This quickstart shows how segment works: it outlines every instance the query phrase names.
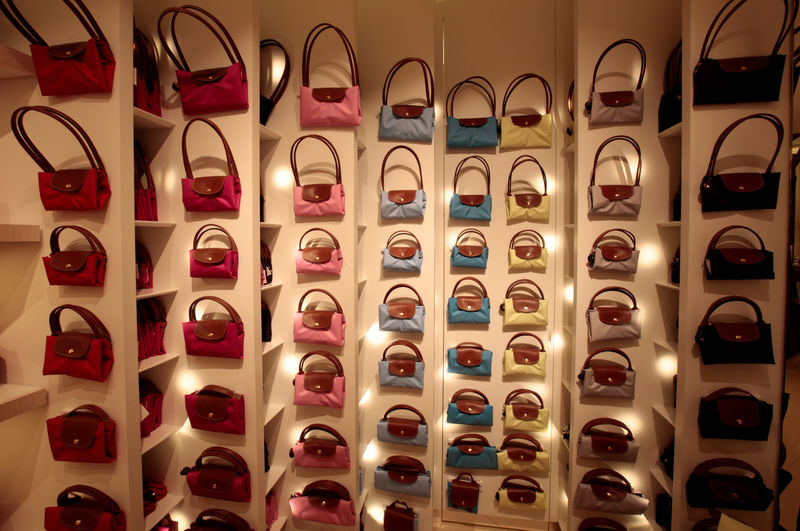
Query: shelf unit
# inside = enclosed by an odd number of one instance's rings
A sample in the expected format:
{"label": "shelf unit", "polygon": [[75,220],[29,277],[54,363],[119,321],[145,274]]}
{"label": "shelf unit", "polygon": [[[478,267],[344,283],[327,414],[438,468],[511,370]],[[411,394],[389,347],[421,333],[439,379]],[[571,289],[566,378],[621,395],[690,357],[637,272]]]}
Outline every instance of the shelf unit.
{"label": "shelf unit", "polygon": [[184,496],[172,494],[168,494],[158,502],[155,510],[145,517],[145,530],[149,530],[156,526],[163,518],[184,501]]}
{"label": "shelf unit", "polygon": [[47,404],[47,390],[42,387],[4,383],[0,383],[0,421],[6,420],[13,417],[43,406]]}
{"label": "shelf unit", "polygon": [[0,42],[0,80],[11,79],[16,78],[33,76],[34,72],[33,63],[30,55],[21,52]]}
{"label": "shelf unit", "polygon": [[0,244],[5,243],[37,243],[41,241],[41,228],[37,225],[5,224],[0,224]]}

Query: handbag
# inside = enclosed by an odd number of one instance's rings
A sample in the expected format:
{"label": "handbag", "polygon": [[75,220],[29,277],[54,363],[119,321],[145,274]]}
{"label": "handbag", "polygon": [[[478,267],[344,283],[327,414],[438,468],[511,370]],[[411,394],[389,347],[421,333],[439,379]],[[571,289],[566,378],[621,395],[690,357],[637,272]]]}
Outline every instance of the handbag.
{"label": "handbag", "polygon": [[[550,197],[547,193],[547,177],[543,167],[535,157],[526,154],[518,156],[512,164],[508,177],[505,200],[507,221],[537,221],[548,222],[550,215]],[[512,182],[514,171],[526,162],[533,163],[539,168],[543,184],[543,192],[539,193],[532,184],[524,181]]]}
{"label": "handbag", "polygon": [[[512,391],[506,396],[503,407],[504,428],[510,430],[533,431],[546,431],[549,419],[549,410],[544,408],[544,403],[541,395],[534,391],[529,389],[517,389]],[[525,397],[523,395],[533,395],[539,403],[529,402],[515,402],[514,400]]]}
{"label": "handbag", "polygon": [[56,506],[46,507],[44,513],[44,531],[66,531],[76,529],[83,529],[95,531],[126,531],[125,515],[115,501],[103,492],[90,486],[77,484],[67,487],[58,494]]}
{"label": "handbag", "polygon": [[[140,144],[134,139],[134,188],[135,200],[134,204],[135,220],[146,221],[158,221],[156,190],[149,163]],[[143,176],[146,188],[141,180]]]}
{"label": "handbag", "polygon": [[61,415],[47,419],[46,423],[49,445],[54,460],[61,461],[91,463],[110,463],[115,461],[117,456],[116,437],[116,424],[103,409],[95,405],[85,404]]}
{"label": "handbag", "polygon": [[[713,236],[708,245],[704,263],[707,280],[735,280],[774,279],[773,253],[767,250],[761,237],[751,228],[741,225],[731,225],[721,229]],[[718,247],[720,239],[730,231],[736,229],[746,230],[756,237],[760,245],[760,249],[750,247],[736,246]]]}
{"label": "handbag", "polygon": [[[419,241],[412,232],[405,230],[400,230],[391,234],[387,240],[386,246],[383,250],[382,255],[382,269],[411,272],[421,272],[423,256],[422,247]],[[400,245],[393,245],[393,241],[397,238],[401,241],[412,241],[416,244],[414,246]]]}
{"label": "handbag", "polygon": [[[242,189],[237,167],[230,147],[220,128],[213,122],[205,118],[195,118],[188,122],[183,131],[182,144],[183,163],[186,177],[181,179],[182,193],[182,200],[186,211],[201,212],[239,211],[240,206]],[[194,177],[188,153],[187,140],[190,127],[196,123],[205,123],[218,135],[222,142],[225,152],[227,167],[227,175],[221,176],[214,176]]]}
{"label": "handbag", "polygon": [[[193,240],[193,246],[189,254],[190,277],[197,278],[238,279],[238,250],[234,239],[222,226],[215,224],[205,224],[198,229]],[[229,240],[229,247],[219,247],[199,248],[202,237],[213,231],[221,232]]]}
{"label": "handbag", "polygon": [[[382,93],[382,104],[380,113],[378,139],[383,140],[400,140],[430,143],[433,139],[435,120],[434,97],[434,81],[433,74],[427,62],[422,59],[414,57],[407,57],[399,61],[390,68],[384,83]],[[421,67],[425,91],[425,105],[404,104],[388,105],[388,96],[390,87],[395,75],[402,67],[416,63]],[[409,101],[419,100],[422,98],[414,98]]]}
{"label": "handbag", "polygon": [[516,472],[546,476],[550,469],[550,458],[548,452],[544,451],[541,443],[530,435],[522,433],[513,433],[505,437],[497,453],[498,470],[508,472]]}
{"label": "handbag", "polygon": [[[689,506],[695,508],[708,508],[765,511],[773,501],[774,495],[773,491],[765,485],[763,478],[757,469],[745,461],[731,458],[717,458],[707,460],[697,465],[691,473],[686,484],[686,496]],[[735,469],[737,473],[729,473],[715,472],[717,468]]]}
{"label": "handbag", "polygon": [[[213,296],[201,296],[193,301],[189,308],[189,321],[182,323],[184,341],[187,355],[196,356],[243,359],[244,349],[244,326],[240,316],[232,306],[223,299]],[[229,315],[229,319],[206,319],[196,320],[196,305],[203,300],[207,300],[215,302],[222,306]]]}
{"label": "handbag", "polygon": [[[608,271],[628,273],[636,273],[638,264],[639,251],[636,247],[636,240],[633,232],[620,228],[612,228],[601,233],[595,240],[587,260],[588,269],[592,271]],[[629,240],[632,245],[627,245]],[[603,243],[609,241],[613,243]]]}
{"label": "handbag", "polygon": [[[290,162],[295,183],[293,194],[294,216],[316,216],[343,215],[345,211],[345,195],[341,177],[341,169],[339,157],[332,143],[320,135],[310,134],[297,138],[292,145],[290,153]],[[306,139],[313,139],[322,142],[332,154],[334,165],[335,184],[319,183],[301,185],[297,163],[297,151],[300,145]]]}
{"label": "handbag", "polygon": [[[775,364],[772,340],[771,327],[769,323],[764,322],[760,307],[752,300],[744,297],[734,296],[729,296],[718,299],[710,305],[697,330],[695,340],[699,347],[702,360],[705,365],[738,363],[755,364]],[[755,314],[755,321],[742,320],[723,322],[711,322],[711,315],[721,306],[734,302],[742,302],[750,306]]]}
{"label": "handbag", "polygon": [[478,512],[478,507],[480,488],[480,484],[470,473],[462,472],[456,477],[448,481],[448,507],[459,509],[475,514]]}
{"label": "handbag", "polygon": [[[533,478],[523,475],[511,475],[504,478],[496,494],[500,510],[519,510],[540,512],[546,510],[546,497],[544,491],[538,482]],[[528,484],[521,484],[516,482],[523,481]]]}
{"label": "handbag", "polygon": [[261,276],[262,274],[261,283],[262,286],[271,284],[273,280],[273,272],[271,252],[268,245],[262,240],[260,242],[260,254]]}
{"label": "handbag", "polygon": [[670,264],[670,280],[674,285],[679,285],[680,281],[680,246],[677,246],[676,250],[672,260]]}
{"label": "handbag", "polygon": [[[552,117],[551,113],[552,101],[552,93],[549,83],[542,77],[533,73],[526,73],[518,76],[510,82],[503,99],[500,123],[500,148],[526,148],[551,147],[551,131]],[[507,116],[507,103],[513,91],[523,82],[530,79],[536,79],[542,84],[545,94],[545,113],[541,114],[531,107],[522,107],[533,111],[527,114],[511,116]]]}
{"label": "handbag", "polygon": [[650,501],[641,494],[633,492],[630,482],[621,474],[611,469],[605,468],[596,468],[585,473],[577,487],[572,503],[574,508],[589,510],[625,514],[644,514]]}
{"label": "handbag", "polygon": [[153,266],[151,257],[146,247],[139,240],[135,240],[136,281],[136,289],[152,289],[153,285]]}
{"label": "handbag", "polygon": [[353,526],[356,522],[354,503],[347,488],[339,483],[331,480],[317,480],[306,485],[301,492],[296,492],[290,496],[289,501],[292,517],[297,519],[336,525],[344,525]]}
{"label": "handbag", "polygon": [[[360,126],[362,117],[360,94],[359,72],[356,55],[352,46],[346,35],[337,27],[329,23],[320,23],[310,31],[304,43],[302,65],[302,85],[300,89],[300,127],[331,127],[340,126],[345,127]],[[349,64],[351,87],[336,87],[310,88],[309,66],[313,44],[320,35],[328,29],[333,30],[339,37],[343,43]]]}
{"label": "handbag", "polygon": [[[493,407],[489,402],[488,398],[480,391],[473,389],[461,389],[453,395],[448,405],[446,422],[453,424],[457,424],[493,426]],[[477,395],[478,399],[473,395]]]}
{"label": "handbag", "polygon": [[[316,350],[305,354],[300,360],[298,374],[293,378],[294,394],[293,404],[298,405],[343,408],[345,399],[345,381],[344,370],[340,361],[331,353],[321,350]],[[310,371],[304,372],[304,365],[307,359],[315,355],[324,358],[333,366],[335,372],[323,371]]]}
{"label": "handbag", "polygon": [[575,119],[574,112],[574,87],[575,83],[573,79],[569,86],[567,96],[567,111],[568,115],[567,126],[565,129],[566,136],[567,135],[565,144],[568,146],[573,144],[575,139],[574,123]]}
{"label": "handbag", "polygon": [[[616,339],[632,339],[641,338],[641,315],[633,293],[627,289],[619,286],[611,286],[597,291],[590,301],[586,314],[589,342]],[[632,300],[632,307],[618,303],[613,306],[598,306],[595,302],[600,294],[618,291]]]}
{"label": "handbag", "polygon": [[[490,82],[483,76],[472,76],[462,81],[457,83],[451,88],[446,97],[447,139],[446,143],[448,148],[494,147],[498,145],[498,123],[495,115],[496,103],[496,98],[494,89]],[[475,118],[454,118],[454,101],[458,92],[465,86],[476,87],[485,95],[491,111],[490,116]]]}
{"label": "handbag", "polygon": [[[298,343],[314,343],[338,346],[343,346],[345,339],[345,331],[346,323],[342,308],[337,299],[326,290],[316,288],[306,291],[301,297],[293,321],[293,340]],[[322,293],[332,301],[335,307],[334,311],[316,309],[320,303],[314,303],[314,309],[304,308],[303,304],[307,296],[315,292]]]}
{"label": "handbag", "polygon": [[604,517],[591,517],[582,520],[578,527],[578,531],[627,531],[626,527],[618,522]]}
{"label": "handbag", "polygon": [[87,41],[49,45],[22,15],[11,0],[5,0],[6,6],[0,1],[0,9],[13,25],[30,44],[31,57],[42,96],[58,96],[79,95],[91,93],[109,93],[112,89],[116,63],[108,41],[97,22],[82,0],[63,0],[65,4],[79,21],[90,37]]}
{"label": "handbag", "polygon": [[[642,160],[640,147],[634,139],[625,135],[616,135],[605,140],[598,148],[595,154],[588,193],[589,208],[588,215],[629,216],[637,216],[641,207],[642,197],[642,190],[640,183]],[[637,153],[638,159],[634,185],[621,184],[613,185],[596,185],[595,181],[598,161],[601,152],[607,145],[615,141],[623,141],[632,145]]]}
{"label": "handbag", "polygon": [[724,387],[700,399],[698,422],[700,436],[704,438],[721,439],[753,440],[764,441],[768,440],[773,414],[773,405],[760,400],[746,390],[734,387]]}
{"label": "handbag", "polygon": [[[482,283],[475,277],[463,277],[456,282],[454,286],[450,297],[448,300],[448,323],[481,323],[488,324],[490,321],[490,301],[486,290]],[[469,281],[474,282],[477,286],[471,286],[474,291],[479,289],[480,296],[457,296],[456,293],[460,285],[463,281]]]}
{"label": "handbag", "polygon": [[721,104],[778,101],[786,56],[778,53],[783,42],[792,32],[793,21],[797,14],[797,2],[783,1],[784,14],[779,35],[769,55],[763,56],[737,57],[722,59],[713,59],[709,56],[716,39],[725,23],[747,1],[728,0],[712,20],[704,39],[699,59],[693,73],[694,105]]}
{"label": "handbag", "polygon": [[[322,228],[315,227],[308,230],[301,235],[295,257],[296,272],[299,274],[325,274],[340,275],[343,261],[342,251],[338,240],[332,233]],[[326,234],[330,238],[330,242],[317,238],[312,240],[311,244],[305,247],[303,245],[303,240],[310,232],[321,232]]]}
{"label": "handbag", "polygon": [[[290,451],[290,456],[293,460],[296,467],[322,468],[329,469],[350,469],[350,452],[348,444],[341,434],[333,428],[327,425],[314,423],[307,426],[303,429],[297,441]],[[314,437],[314,438],[307,437],[311,431],[321,431],[331,435],[335,439]]]}
{"label": "handbag", "polygon": [[[415,219],[424,218],[426,206],[426,194],[423,188],[423,175],[421,163],[417,154],[409,146],[399,145],[390,149],[386,154],[382,162],[380,179],[381,185],[380,202],[381,218],[386,219]],[[410,151],[417,163],[419,179],[419,189],[385,190],[385,182],[386,164],[391,154],[397,150],[402,150]]]}
{"label": "handbag", "polygon": [[[157,22],[159,38],[163,48],[176,68],[177,89],[179,93],[184,115],[193,115],[244,110],[249,108],[247,75],[244,61],[232,37],[222,22],[208,11],[192,4],[164,9]],[[192,71],[186,60],[178,40],[175,21],[179,13],[188,15],[204,25],[219,43],[231,64],[227,66]],[[171,13],[171,41],[175,48],[174,52],[162,30],[162,21]]]}
{"label": "handbag", "polygon": [[[633,399],[635,395],[635,386],[636,372],[633,368],[631,361],[627,354],[618,348],[604,348],[592,352],[586,359],[578,376],[580,383],[580,398],[589,397]],[[594,357],[605,352],[614,353],[622,357],[627,363],[627,367],[616,364],[593,365]]]}
{"label": "handbag", "polygon": [[150,37],[138,28],[134,26],[133,41],[133,64],[135,73],[134,80],[134,107],[138,108],[157,116],[162,116],[161,99],[161,90],[158,66],[158,54],[153,41]]}
{"label": "handbag", "polygon": [[139,377],[139,404],[149,413],[140,422],[140,434],[141,438],[147,437],[162,424],[163,402],[163,394],[150,380]]}
{"label": "handbag", "polygon": [[[737,120],[728,126],[719,136],[714,146],[706,173],[700,185],[700,197],[703,212],[711,212],[736,210],[775,209],[777,204],[781,172],[773,171],[773,165],[778,156],[784,135],[784,128],[779,118],[773,114],[763,113],[755,113]],[[715,166],[723,143],[732,131],[746,121],[763,119],[775,128],[777,135],[777,144],[773,156],[764,172],[752,172],[716,173]]]}
{"label": "handbag", "polygon": [[[61,225],[51,231],[49,242],[50,246],[50,254],[42,258],[49,285],[55,285],[99,287],[104,285],[107,257],[105,249],[99,239],[89,231],[76,225]],[[60,250],[60,236],[67,228],[81,234],[90,246],[89,250]]]}
{"label": "handbag", "polygon": [[[488,260],[488,254],[489,250],[486,238],[480,230],[469,228],[463,230],[457,235],[455,243],[451,250],[450,265],[454,267],[468,267],[486,269]],[[469,238],[480,239],[480,245],[467,245],[460,242]]]}
{"label": "handbag", "polygon": [[223,509],[213,508],[204,510],[197,515],[194,521],[190,523],[190,528],[186,531],[254,531],[243,518],[234,513]]}
{"label": "handbag", "polygon": [[418,531],[419,519],[419,514],[404,501],[396,500],[389,505],[384,509],[383,527],[384,531]]}
{"label": "handbag", "polygon": [[477,434],[461,434],[452,441],[446,452],[446,466],[458,468],[483,469],[497,470],[498,466],[497,453],[496,447],[489,444],[488,440],[483,435]]}
{"label": "handbag", "polygon": [[682,76],[681,72],[682,64],[682,43],[680,40],[677,45],[672,49],[666,63],[663,83],[664,89],[659,105],[658,112],[658,132],[660,133],[682,122]]}
{"label": "handbag", "polygon": [[158,502],[167,496],[167,487],[163,484],[150,481],[143,481],[142,488],[143,508],[144,516],[146,517],[156,510]]}
{"label": "handbag", "polygon": [[413,457],[402,455],[394,455],[387,458],[382,465],[377,466],[374,472],[374,488],[402,494],[430,498],[431,482],[431,473],[427,470],[422,462]]}
{"label": "handbag", "polygon": [[[281,75],[273,91],[269,96],[259,95],[259,123],[265,127],[274,108],[283,95],[288,84],[291,67],[290,59],[287,51],[279,42],[273,39],[262,39],[259,44],[260,51],[270,47],[277,48],[282,53],[283,59],[283,67]],[[270,79],[272,79],[272,68],[266,70],[270,73]]]}
{"label": "handbag", "polygon": [[138,360],[139,361],[155,356],[166,354],[166,350],[164,344],[164,340],[166,325],[166,311],[161,301],[155,297],[141,299],[136,301],[137,313],[137,326]]}
{"label": "handbag", "polygon": [[[584,105],[589,116],[589,125],[641,124],[643,119],[644,100],[643,102],[644,91],[642,87],[646,66],[646,55],[643,47],[637,40],[627,38],[616,41],[608,46],[599,57],[594,69],[589,101]],[[607,54],[615,48],[625,44],[633,46],[639,53],[641,62],[640,71],[636,87],[634,90],[602,92],[596,90],[596,85],[600,64]]]}
{"label": "handbag", "polygon": [[[640,445],[634,438],[633,434],[629,427],[619,420],[604,417],[592,419],[584,425],[578,435],[577,447],[578,458],[614,461],[635,462],[639,451]],[[597,427],[613,426],[622,429],[623,433],[613,429],[611,431],[604,429],[598,431]]]}
{"label": "handbag", "polygon": [[484,349],[484,347],[478,343],[470,342],[461,342],[453,348],[449,348],[447,352],[448,364],[448,373],[468,375],[471,376],[491,376],[492,372],[492,359],[493,355],[492,351]]}
{"label": "handbag", "polygon": [[[478,155],[471,155],[461,160],[455,170],[453,185],[453,194],[450,200],[450,218],[459,219],[466,219],[491,221],[492,200],[490,192],[490,178],[491,178],[489,166],[485,159]],[[486,178],[486,194],[478,194],[462,195],[457,192],[457,184],[462,170],[466,162],[473,158],[482,164]]]}
{"label": "handbag", "polygon": [[[547,265],[548,253],[545,240],[539,232],[531,229],[525,229],[514,234],[509,243],[508,257],[509,259],[509,269],[516,270],[523,270],[542,271],[546,269]],[[524,240],[530,240],[530,245],[517,245],[517,238]]]}
{"label": "handbag", "polygon": [[[399,404],[389,408],[384,415],[377,423],[377,437],[379,441],[410,445],[427,447],[428,441],[428,425],[422,413],[412,406],[405,404]],[[409,419],[391,416],[388,414],[405,409],[418,417],[415,419]]]}
{"label": "handbag", "polygon": [[[380,387],[399,387],[423,390],[425,365],[422,355],[417,346],[406,340],[400,339],[394,341],[385,348],[382,358],[378,363]],[[401,356],[397,356],[398,352],[393,352],[387,360],[387,352],[395,346],[403,346],[411,350],[412,358],[407,357],[408,352],[403,352]]]}
{"label": "handbag", "polygon": [[[46,340],[43,368],[43,375],[65,375],[102,382],[106,381],[113,365],[114,361],[111,339],[108,331],[102,322],[94,313],[83,307],[69,304],[56,306],[50,313],[49,318],[50,334]],[[62,331],[60,320],[61,312],[66,309],[71,310],[80,316],[90,327],[91,333],[72,331]]]}
{"label": "handbag", "polygon": [[268,305],[263,301],[261,301],[261,309],[260,313],[261,321],[261,339],[263,343],[270,342],[272,341],[272,333],[271,312]]}
{"label": "handbag", "polygon": [[[527,279],[521,279],[511,283],[507,289],[503,303],[500,308],[504,315],[503,322],[504,326],[546,326],[548,322],[548,303],[540,287],[535,281]],[[526,296],[514,296],[514,292],[523,291]]]}
{"label": "handbag", "polygon": [[[193,467],[185,467],[180,471],[181,475],[186,476],[189,489],[193,495],[239,502],[249,502],[251,498],[250,487],[250,474],[245,460],[233,450],[220,446],[207,447],[197,458]],[[216,461],[205,461],[212,458]]]}
{"label": "handbag", "polygon": [[[503,376],[527,376],[542,377],[546,376],[546,351],[545,346],[541,338],[534,334],[529,332],[520,332],[513,335],[509,340],[504,351],[503,368]],[[528,343],[517,346],[513,345],[514,341],[522,337],[534,339],[539,345]]]}
{"label": "handbag", "polygon": [[209,431],[245,435],[245,403],[244,396],[229,389],[218,385],[206,385],[201,389],[192,393],[185,395],[185,407],[192,428]]}
{"label": "handbag", "polygon": [[[38,186],[40,199],[45,210],[49,211],[60,210],[70,210],[82,211],[104,209],[111,195],[111,188],[105,167],[98,151],[86,132],[73,118],[54,108],[43,106],[29,106],[16,109],[11,116],[12,132],[19,143],[41,170],[38,174]],[[34,144],[24,128],[23,118],[30,111],[37,112],[54,119],[67,129],[78,141],[88,161],[89,168],[80,168],[57,170]]]}
{"label": "handbag", "polygon": [[[395,284],[386,293],[383,300],[378,309],[379,321],[379,328],[383,331],[392,331],[410,333],[424,333],[425,317],[425,308],[421,297],[417,291],[409,284]],[[398,288],[405,288],[411,290],[417,298],[416,303],[412,302],[408,302],[408,297],[403,297],[404,300],[400,301],[393,300],[389,303],[389,295]]]}

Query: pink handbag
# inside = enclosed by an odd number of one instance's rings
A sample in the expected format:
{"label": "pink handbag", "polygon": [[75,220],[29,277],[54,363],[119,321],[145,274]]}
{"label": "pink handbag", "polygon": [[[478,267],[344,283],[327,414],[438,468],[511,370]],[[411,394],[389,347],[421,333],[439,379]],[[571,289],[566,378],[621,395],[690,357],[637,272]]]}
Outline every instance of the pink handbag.
{"label": "pink handbag", "polygon": [[[320,23],[309,32],[304,44],[302,66],[302,83],[300,95],[300,126],[305,127],[322,127],[339,126],[348,127],[360,125],[362,116],[361,109],[358,65],[354,51],[350,42],[345,34],[337,27],[329,23]],[[335,31],[343,42],[349,62],[352,87],[336,87],[310,88],[309,66],[312,47],[317,38],[327,29]]]}
{"label": "pink handbag", "polygon": [[[340,275],[341,271],[343,259],[341,249],[338,241],[334,235],[325,229],[319,228],[313,228],[308,230],[301,236],[297,251],[295,253],[296,273],[310,273]],[[322,240],[316,239],[313,246],[303,247],[303,240],[305,236],[314,231],[325,232],[330,238],[331,244]]]}
{"label": "pink handbag", "polygon": [[346,487],[337,482],[330,480],[318,480],[306,485],[302,492],[297,492],[291,496],[289,500],[292,517],[301,520],[346,526],[354,526],[356,522],[354,501]]}
{"label": "pink handbag", "polygon": [[[345,399],[345,379],[342,365],[334,355],[326,351],[317,350],[305,354],[300,360],[298,373],[293,380],[294,390],[294,405],[300,405],[343,408]],[[305,372],[303,368],[306,360],[313,355],[323,356],[334,366],[336,372],[311,371]]]}
{"label": "pink handbag", "polygon": [[244,396],[224,387],[216,385],[206,385],[201,389],[185,396],[185,405],[188,417],[193,428],[202,430],[235,434],[245,434],[245,405]]}
{"label": "pink handbag", "polygon": [[[199,228],[194,237],[193,246],[189,253],[190,277],[195,278],[211,278],[238,279],[238,251],[234,239],[222,226],[214,224],[206,224]],[[230,247],[226,248],[197,248],[203,235],[211,231],[220,231],[229,239]]]}
{"label": "pink handbag", "polygon": [[[223,211],[239,211],[242,189],[237,167],[230,147],[220,128],[213,122],[205,118],[195,118],[187,123],[184,129],[182,137],[182,153],[185,172],[186,177],[182,179],[182,200],[186,211],[212,212]],[[187,140],[190,127],[197,122],[205,123],[215,131],[221,140],[224,148],[227,165],[227,175],[217,176],[194,177],[188,155]]]}
{"label": "pink handbag", "polygon": [[[290,451],[296,467],[344,469],[350,469],[350,452],[346,441],[338,431],[326,424],[311,424],[303,429],[298,440]],[[308,433],[315,430],[322,431],[332,435],[336,439],[324,438],[307,438]]]}
{"label": "pink handbag", "polygon": [[[300,137],[293,143],[290,153],[290,162],[295,182],[295,186],[293,190],[294,208],[295,216],[316,216],[343,215],[345,211],[345,195],[341,179],[341,169],[339,157],[332,143],[321,135],[311,134]],[[334,160],[336,184],[318,183],[301,185],[296,160],[297,150],[302,141],[309,138],[318,140],[326,145],[331,152]]]}
{"label": "pink handbag", "polygon": [[[203,296],[194,300],[189,307],[189,321],[182,324],[185,346],[187,355],[241,359],[243,358],[244,336],[243,324],[239,315],[230,304],[220,298],[212,296]],[[225,308],[230,316],[228,320],[213,319],[197,320],[195,312],[197,304],[203,300],[210,300],[216,302]]]}
{"label": "pink handbag", "polygon": [[[181,470],[180,474],[186,476],[189,489],[193,495],[239,502],[249,502],[251,498],[250,475],[246,461],[236,452],[227,448],[219,446],[213,446],[206,449],[198,456],[193,467],[186,467]],[[209,458],[215,458],[213,462],[203,460]]]}
{"label": "pink handbag", "polygon": [[[298,343],[314,343],[338,346],[343,346],[345,338],[345,329],[346,323],[342,308],[337,299],[326,290],[315,288],[305,292],[299,301],[298,308],[293,320],[294,341]],[[314,292],[323,293],[331,299],[335,306],[335,311],[311,309],[303,309],[303,303],[307,296]]]}

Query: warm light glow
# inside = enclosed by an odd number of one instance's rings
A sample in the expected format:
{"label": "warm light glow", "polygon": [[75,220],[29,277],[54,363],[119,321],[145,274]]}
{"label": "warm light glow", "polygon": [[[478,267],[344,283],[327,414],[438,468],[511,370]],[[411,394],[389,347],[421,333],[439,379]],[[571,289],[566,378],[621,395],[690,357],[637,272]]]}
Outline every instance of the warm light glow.
{"label": "warm light glow", "polygon": [[284,189],[290,188],[294,183],[294,177],[290,169],[286,168],[281,168],[275,171],[273,181],[276,187]]}
{"label": "warm light glow", "polygon": [[553,235],[544,236],[545,244],[546,248],[548,249],[549,253],[553,253],[558,247],[558,239]]}
{"label": "warm light glow", "polygon": [[640,266],[649,267],[654,265],[658,262],[660,257],[658,248],[656,246],[649,244],[640,245],[640,251],[638,263]]}
{"label": "warm light glow", "polygon": [[363,461],[367,464],[377,462],[379,456],[379,452],[374,440],[367,445],[362,456]]}
{"label": "warm light glow", "polygon": [[193,429],[190,422],[188,418],[187,418],[183,425],[181,427],[179,431],[184,434],[186,434],[191,433],[192,429]]}
{"label": "warm light glow", "polygon": [[177,189],[181,182],[181,180],[184,176],[178,176],[176,171],[168,170],[167,169],[162,180],[162,185],[167,195],[170,196],[175,193]]}
{"label": "warm light glow", "polygon": [[294,375],[297,373],[299,364],[299,357],[295,355],[285,355],[282,361],[283,370],[290,375]]}
{"label": "warm light glow", "polygon": [[560,349],[563,345],[563,339],[562,335],[558,333],[554,333],[552,336],[552,342],[554,349]]}
{"label": "warm light glow", "polygon": [[450,190],[452,191],[447,191],[445,195],[445,201],[448,206],[454,194],[454,191]]}
{"label": "warm light glow", "polygon": [[373,344],[382,344],[386,342],[386,338],[387,334],[380,330],[378,322],[374,322],[367,331],[366,336],[367,341]]}
{"label": "warm light glow", "polygon": [[564,288],[564,297],[567,302],[573,302],[574,298],[574,285],[572,284],[567,284]]}
{"label": "warm light glow", "polygon": [[370,400],[372,394],[371,389],[367,389],[363,394],[361,397],[359,402],[359,406],[363,406],[367,404]]}
{"label": "warm light glow", "polygon": [[378,524],[383,524],[384,516],[384,507],[381,505],[372,505],[368,507],[367,512]]}
{"label": "warm light glow", "polygon": [[666,354],[659,357],[657,361],[657,366],[658,370],[661,375],[671,377],[677,373],[677,357],[674,355],[670,355]]}
{"label": "warm light glow", "polygon": [[621,414],[619,419],[629,427],[634,434],[638,433],[641,428],[642,430],[642,425],[640,417],[636,416],[632,414]]}
{"label": "warm light glow", "polygon": [[182,394],[189,394],[199,389],[200,387],[199,383],[196,376],[193,372],[189,371],[185,371],[179,376],[178,384]]}

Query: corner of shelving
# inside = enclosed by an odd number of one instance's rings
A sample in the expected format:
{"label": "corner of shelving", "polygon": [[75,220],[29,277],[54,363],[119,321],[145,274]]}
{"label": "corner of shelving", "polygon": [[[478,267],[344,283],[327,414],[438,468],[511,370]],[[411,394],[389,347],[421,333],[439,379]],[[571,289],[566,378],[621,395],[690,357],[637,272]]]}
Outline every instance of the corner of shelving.
{"label": "corner of shelving", "polygon": [[7,79],[33,76],[35,73],[31,56],[10,47],[4,44],[0,43],[0,79]]}
{"label": "corner of shelving", "polygon": [[259,124],[259,137],[262,142],[273,142],[281,139],[281,135],[276,132],[267,126]]}
{"label": "corner of shelving", "polygon": [[676,124],[657,134],[659,138],[681,138],[682,134],[682,121]]}
{"label": "corner of shelving", "polygon": [[172,129],[176,126],[173,122],[138,108],[134,106],[133,110],[134,128],[136,130],[148,130],[152,131],[157,130],[163,130],[167,131]]}
{"label": "corner of shelving", "polygon": [[37,243],[41,241],[41,229],[39,225],[13,224],[0,224],[0,243]]}
{"label": "corner of shelving", "polygon": [[47,404],[48,400],[47,391],[44,387],[22,385],[3,383],[0,386],[0,421],[8,419],[22,414]]}

